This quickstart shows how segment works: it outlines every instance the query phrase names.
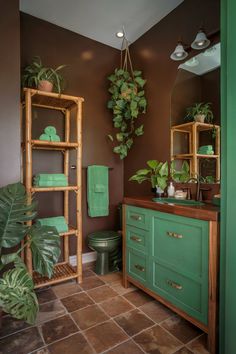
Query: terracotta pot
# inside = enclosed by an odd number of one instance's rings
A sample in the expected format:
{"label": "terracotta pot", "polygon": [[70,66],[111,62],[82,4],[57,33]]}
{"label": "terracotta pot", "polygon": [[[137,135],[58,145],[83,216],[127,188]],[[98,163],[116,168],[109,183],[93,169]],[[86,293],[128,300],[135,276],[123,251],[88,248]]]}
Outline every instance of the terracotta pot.
{"label": "terracotta pot", "polygon": [[195,121],[197,122],[204,123],[205,119],[205,115],[203,114],[198,114],[194,116]]}
{"label": "terracotta pot", "polygon": [[50,82],[46,80],[43,80],[39,82],[38,87],[39,90],[47,92],[52,92],[53,86],[54,85]]}

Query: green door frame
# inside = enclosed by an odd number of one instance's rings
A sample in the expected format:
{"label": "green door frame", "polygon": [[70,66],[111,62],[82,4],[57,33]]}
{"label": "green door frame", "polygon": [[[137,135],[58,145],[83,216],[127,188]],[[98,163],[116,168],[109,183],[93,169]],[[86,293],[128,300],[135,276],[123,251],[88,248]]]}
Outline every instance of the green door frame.
{"label": "green door frame", "polygon": [[222,196],[221,213],[221,263],[220,286],[220,354],[232,354],[236,353],[236,334],[235,330],[236,326],[236,186],[236,104],[236,0],[221,0],[221,32],[222,54],[221,79],[221,123],[222,127],[221,132],[222,150],[221,148],[222,163],[221,192]]}

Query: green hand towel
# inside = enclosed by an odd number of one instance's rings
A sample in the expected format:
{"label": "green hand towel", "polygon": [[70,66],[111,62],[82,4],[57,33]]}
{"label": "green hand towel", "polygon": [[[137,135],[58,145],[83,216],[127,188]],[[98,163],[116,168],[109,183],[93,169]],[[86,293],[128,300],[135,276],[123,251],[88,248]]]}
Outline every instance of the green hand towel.
{"label": "green hand towel", "polygon": [[109,215],[109,198],[108,167],[104,166],[99,166],[93,165],[95,166],[88,166],[87,177],[87,189],[88,209],[88,213],[90,217],[98,217],[105,216]]}
{"label": "green hand towel", "polygon": [[66,187],[68,186],[68,182],[66,181],[36,181],[38,180],[34,181],[34,186],[43,187]]}
{"label": "green hand towel", "polygon": [[61,141],[59,136],[57,134],[54,134],[50,135],[50,140],[53,142],[60,142]]}
{"label": "green hand towel", "polygon": [[39,138],[39,140],[46,141],[50,141],[50,136],[47,134],[41,134]]}
{"label": "green hand towel", "polygon": [[37,219],[37,223],[42,226],[52,226],[56,227],[57,231],[60,233],[67,232],[68,230],[68,226],[64,217],[62,216],[58,216],[60,217],[55,217],[47,218]]}
{"label": "green hand towel", "polygon": [[50,136],[52,135],[56,135],[56,128],[53,126],[47,126],[44,130],[44,132]]}
{"label": "green hand towel", "polygon": [[34,178],[38,180],[53,181],[62,181],[67,180],[67,177],[63,174],[57,173],[59,174],[39,174],[35,175],[35,177]]}

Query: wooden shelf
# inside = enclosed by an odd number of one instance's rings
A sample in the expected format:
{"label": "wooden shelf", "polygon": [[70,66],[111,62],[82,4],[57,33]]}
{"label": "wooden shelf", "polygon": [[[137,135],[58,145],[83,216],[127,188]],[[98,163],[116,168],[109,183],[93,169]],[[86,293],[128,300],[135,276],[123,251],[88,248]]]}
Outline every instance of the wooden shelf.
{"label": "wooden shelf", "polygon": [[[84,100],[83,98],[61,94],[50,92],[46,92],[34,89],[25,88],[23,92],[29,92],[31,96],[31,104],[34,106],[51,109],[61,110],[63,111],[67,109],[71,110],[72,109],[78,105],[78,102],[83,102]],[[23,104],[25,104],[25,100],[23,100]]]}
{"label": "wooden shelf", "polygon": [[32,187],[31,190],[32,193],[37,192],[46,192],[63,191],[76,191],[80,188],[76,186],[61,186],[63,187],[57,186],[59,187]]}
{"label": "wooden shelf", "polygon": [[[192,176],[199,175],[200,171],[200,159],[216,159],[216,175],[215,173],[216,180],[220,180],[220,126],[211,124],[196,122],[190,122],[174,126],[172,126],[170,131],[171,137],[171,160],[189,160],[190,174]],[[216,134],[215,138],[214,155],[202,154],[198,154],[199,147],[200,133],[204,131],[210,131],[214,129]],[[181,136],[180,132],[184,138],[188,135],[188,153],[180,154],[175,154],[175,137],[177,132]]]}
{"label": "wooden shelf", "polygon": [[[69,231],[60,234],[62,254],[62,262],[55,265],[52,279],[38,275],[33,268],[31,249],[26,246],[24,257],[29,272],[33,277],[36,288],[46,286],[75,278],[78,282],[82,282],[82,194],[82,106],[83,98],[54,93],[50,93],[32,89],[25,88],[21,111],[22,117],[22,124],[25,132],[24,141],[22,152],[24,155],[23,159],[25,166],[25,172],[24,177],[26,190],[29,202],[31,202],[33,193],[48,192],[63,192],[63,215],[68,225],[70,219],[69,206],[70,191],[76,192],[75,199],[76,201],[75,214],[73,222],[73,227],[69,226]],[[61,172],[69,179],[71,170],[70,167],[70,149],[75,149],[75,156],[76,176],[75,185],[48,187],[50,186],[41,187],[32,185],[33,177],[33,149],[44,150],[58,150],[63,152],[63,167]],[[41,114],[41,108],[45,108],[59,110],[64,121],[63,142],[55,142],[32,139],[32,116],[33,106],[39,107],[38,114]],[[70,239],[72,236],[76,241],[76,245],[74,249],[76,256],[77,267],[75,268],[70,265]],[[70,142],[71,130],[73,126],[73,135],[75,135],[75,142]],[[54,158],[54,154],[50,154],[50,158]],[[25,124],[23,124],[23,116],[25,119]],[[54,197],[49,194],[48,198]],[[31,220],[28,225],[32,224]],[[74,112],[71,111],[75,108]]]}
{"label": "wooden shelf", "polygon": [[69,227],[69,230],[66,232],[60,233],[60,236],[63,237],[63,236],[76,235],[76,234],[78,230],[72,227]]}
{"label": "wooden shelf", "polygon": [[[173,156],[175,160],[176,159],[191,159],[193,156],[193,154],[178,154]],[[214,155],[202,154],[196,154],[196,157],[199,158],[219,158],[219,155],[215,155],[214,153]]]}
{"label": "wooden shelf", "polygon": [[54,268],[53,274],[52,278],[49,279],[48,277],[43,277],[39,274],[35,272],[33,272],[33,280],[35,285],[35,289],[40,287],[58,283],[60,282],[78,277],[78,274],[76,270],[73,266],[68,263],[58,263]]}
{"label": "wooden shelf", "polygon": [[75,149],[79,147],[79,145],[78,143],[60,142],[54,142],[38,140],[31,140],[31,144],[33,149],[37,149],[56,150]]}

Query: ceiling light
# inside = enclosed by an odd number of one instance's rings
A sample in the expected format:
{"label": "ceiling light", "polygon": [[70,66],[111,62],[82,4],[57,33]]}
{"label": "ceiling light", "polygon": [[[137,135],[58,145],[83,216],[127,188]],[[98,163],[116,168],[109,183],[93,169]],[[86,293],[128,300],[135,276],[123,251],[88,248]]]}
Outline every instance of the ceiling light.
{"label": "ceiling light", "polygon": [[215,55],[215,54],[217,50],[216,46],[211,46],[213,47],[209,48],[203,52],[203,55],[206,56],[211,56]]}
{"label": "ceiling light", "polygon": [[194,67],[199,65],[199,62],[197,58],[195,57],[194,57],[190,59],[184,63],[186,65],[190,67]]}
{"label": "ceiling light", "polygon": [[124,36],[124,32],[120,31],[119,30],[116,34],[117,37],[119,38],[123,38]]}
{"label": "ceiling light", "polygon": [[185,59],[188,55],[189,54],[185,51],[183,46],[181,42],[179,42],[174,51],[171,55],[170,58],[173,60],[177,61]]}
{"label": "ceiling light", "polygon": [[196,36],[195,40],[192,42],[191,47],[194,49],[200,50],[208,47],[210,43],[210,41],[207,37],[205,33],[202,29],[200,29]]}

